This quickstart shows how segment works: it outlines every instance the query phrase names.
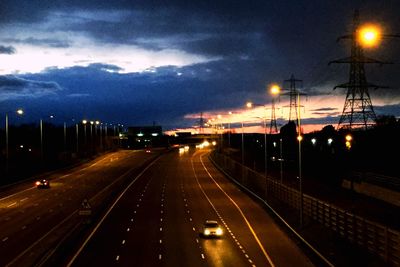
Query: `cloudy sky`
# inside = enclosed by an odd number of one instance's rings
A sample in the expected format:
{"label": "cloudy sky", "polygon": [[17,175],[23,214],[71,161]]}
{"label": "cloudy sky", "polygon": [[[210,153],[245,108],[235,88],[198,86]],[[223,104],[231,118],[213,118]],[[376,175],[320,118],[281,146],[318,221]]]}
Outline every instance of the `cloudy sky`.
{"label": "cloudy sky", "polygon": [[[250,126],[265,116],[270,117],[271,97],[266,90],[270,84],[277,83],[286,89],[289,84],[282,82],[293,75],[304,82],[298,86],[308,96],[301,99],[301,117],[305,126],[314,127],[329,124],[337,125],[344,103],[346,92],[341,89],[332,90],[334,86],[348,81],[349,66],[345,64],[328,65],[329,61],[350,56],[350,44],[347,40],[337,42],[338,37],[351,32],[354,9],[359,9],[362,22],[378,23],[385,34],[400,34],[400,1],[309,0],[207,1],[155,1],[115,0],[111,1],[79,0],[1,0],[0,5],[0,112],[4,114],[20,108],[26,110],[23,118],[9,117],[15,123],[33,121],[53,115],[59,122],[86,119],[99,120],[105,123],[122,123],[126,125],[150,125],[154,122],[163,126],[164,130],[192,127],[196,124],[202,111],[206,119],[216,118],[220,114],[219,122],[223,124],[244,121]],[[367,80],[390,88],[371,91],[370,95],[377,115],[386,114],[400,116],[400,39],[384,39],[378,47],[364,51],[367,56],[395,64],[379,66],[366,65]],[[279,124],[288,119],[288,96],[281,96],[275,105]],[[244,106],[247,101],[266,106],[247,111]]]}

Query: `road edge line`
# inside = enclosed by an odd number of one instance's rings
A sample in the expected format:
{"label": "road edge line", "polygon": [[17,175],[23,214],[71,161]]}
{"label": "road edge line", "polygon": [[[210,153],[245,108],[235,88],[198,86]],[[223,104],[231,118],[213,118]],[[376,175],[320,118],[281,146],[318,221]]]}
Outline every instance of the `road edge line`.
{"label": "road edge line", "polygon": [[210,155],[209,154],[208,158],[216,168],[220,171],[227,177],[241,188],[252,195],[263,203],[264,203],[266,207],[273,212],[274,215],[281,220],[281,221],[291,232],[297,236],[302,243],[303,243],[317,255],[322,260],[330,267],[334,267],[335,265],[333,264],[327,259],[316,249],[309,243],[293,228],[269,205],[266,201],[247,188],[242,185],[238,182],[231,176],[227,173],[214,161]]}

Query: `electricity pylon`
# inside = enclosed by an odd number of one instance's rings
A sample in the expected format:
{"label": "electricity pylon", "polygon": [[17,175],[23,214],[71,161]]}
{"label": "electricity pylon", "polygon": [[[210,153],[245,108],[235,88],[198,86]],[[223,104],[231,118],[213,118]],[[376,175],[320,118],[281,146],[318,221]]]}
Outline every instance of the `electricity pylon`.
{"label": "electricity pylon", "polygon": [[294,120],[297,125],[298,119],[298,115],[297,111],[298,107],[297,99],[299,95],[306,95],[306,94],[299,91],[296,87],[296,83],[301,83],[302,85],[302,80],[295,79],[294,75],[292,74],[290,79],[286,80],[283,81],[286,83],[290,83],[290,84],[289,88],[285,88],[286,93],[282,94],[285,95],[289,95],[290,100],[289,109],[289,121],[293,121]]}
{"label": "electricity pylon", "polygon": [[376,124],[376,116],[369,93],[369,88],[377,89],[378,88],[387,88],[373,84],[367,82],[364,66],[364,64],[374,63],[377,64],[389,64],[371,58],[365,57],[362,47],[358,40],[358,35],[360,28],[359,13],[357,9],[354,14],[352,34],[346,35],[338,38],[338,40],[343,39],[351,39],[352,44],[351,49],[351,56],[343,59],[332,61],[328,64],[335,63],[345,63],[350,65],[349,82],[335,86],[334,89],[339,88],[347,89],[346,98],[341,116],[337,128],[346,128],[348,129],[364,127],[366,129]]}

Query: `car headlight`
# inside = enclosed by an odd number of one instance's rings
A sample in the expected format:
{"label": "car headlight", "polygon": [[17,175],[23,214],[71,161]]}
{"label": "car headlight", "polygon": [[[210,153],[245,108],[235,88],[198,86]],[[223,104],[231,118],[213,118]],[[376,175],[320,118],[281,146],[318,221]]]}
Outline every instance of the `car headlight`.
{"label": "car headlight", "polygon": [[209,235],[210,233],[211,232],[207,229],[203,231],[205,232],[204,233],[205,235]]}
{"label": "car headlight", "polygon": [[216,231],[217,236],[218,235],[222,235],[223,232],[221,228],[218,228]]}

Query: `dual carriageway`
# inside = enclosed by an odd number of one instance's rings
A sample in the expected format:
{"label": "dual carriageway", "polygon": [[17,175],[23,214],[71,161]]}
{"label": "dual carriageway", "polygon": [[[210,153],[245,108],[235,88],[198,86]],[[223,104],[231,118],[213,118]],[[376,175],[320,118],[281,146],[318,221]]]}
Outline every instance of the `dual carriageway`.
{"label": "dual carriageway", "polygon": [[[169,151],[163,150],[141,151],[125,150],[107,154],[91,162],[67,171],[51,174],[51,189],[36,189],[30,181],[14,185],[2,191],[0,198],[0,266],[50,266],[55,264],[65,266],[314,266],[313,262],[276,222],[260,204],[243,192],[222,174],[208,159],[209,150],[192,148],[181,153],[176,150]],[[199,232],[205,220],[217,220],[224,230],[224,237],[216,239],[202,238]],[[91,222],[87,225],[87,217],[78,215],[83,199],[88,199],[93,211]]]}

